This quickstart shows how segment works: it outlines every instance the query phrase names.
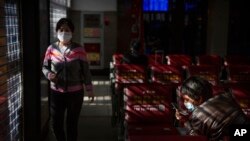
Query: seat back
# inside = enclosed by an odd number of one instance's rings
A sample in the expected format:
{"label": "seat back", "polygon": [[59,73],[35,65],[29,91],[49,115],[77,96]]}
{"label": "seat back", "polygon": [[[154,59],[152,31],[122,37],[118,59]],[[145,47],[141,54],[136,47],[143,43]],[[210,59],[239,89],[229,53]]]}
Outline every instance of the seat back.
{"label": "seat back", "polygon": [[148,64],[151,64],[149,65],[154,64],[164,64],[164,59],[163,55],[157,54],[149,54],[151,55],[147,55],[148,59]]}
{"label": "seat back", "polygon": [[125,121],[128,123],[165,123],[173,124],[173,117],[174,117],[172,109],[170,104],[173,100],[173,96],[172,96],[174,91],[173,86],[169,85],[152,84],[146,83],[148,84],[142,84],[132,85],[125,87],[124,92],[124,99],[125,117]]}
{"label": "seat back", "polygon": [[196,65],[211,65],[219,67],[223,65],[223,58],[221,56],[217,55],[198,55],[200,56],[196,56]]}
{"label": "seat back", "polygon": [[250,65],[250,56],[238,55],[228,55],[224,57],[224,64],[225,66],[234,65]]}
{"label": "seat back", "polygon": [[226,89],[229,87],[222,85],[213,85],[212,87],[212,91],[214,96],[222,93],[228,90]]}
{"label": "seat back", "polygon": [[150,81],[154,83],[169,84],[169,83],[180,84],[183,80],[184,79],[183,75],[183,71],[181,67],[177,66],[170,65],[164,64],[166,65],[152,65],[148,68],[150,68]]}
{"label": "seat back", "polygon": [[146,82],[146,76],[145,67],[141,65],[125,64],[119,64],[114,66],[115,76],[115,83],[142,83]]}
{"label": "seat back", "polygon": [[191,56],[182,54],[170,54],[166,56],[168,66],[169,65],[179,66],[185,68],[188,66],[192,65],[192,60]]}
{"label": "seat back", "polygon": [[247,116],[250,120],[250,88],[248,84],[240,84],[234,83],[236,84],[229,84],[228,87],[228,89],[229,87],[236,100],[239,104],[243,111]]}
{"label": "seat back", "polygon": [[250,65],[230,65],[228,66],[227,67],[227,76],[228,82],[233,83],[250,83]]}
{"label": "seat back", "polygon": [[119,64],[123,63],[122,62],[123,56],[123,54],[115,53],[114,55],[113,53],[112,60],[112,61],[114,65]]}
{"label": "seat back", "polygon": [[220,80],[220,71],[218,67],[216,67],[209,65],[202,65],[196,66],[198,65],[192,65],[187,68],[188,76],[188,77],[193,76],[198,76],[203,78],[207,80],[213,85],[218,85]]}

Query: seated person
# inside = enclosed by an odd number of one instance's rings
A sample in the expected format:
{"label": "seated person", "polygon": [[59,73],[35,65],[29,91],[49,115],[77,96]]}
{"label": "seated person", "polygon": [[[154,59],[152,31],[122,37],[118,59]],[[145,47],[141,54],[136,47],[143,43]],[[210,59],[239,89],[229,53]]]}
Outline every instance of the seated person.
{"label": "seated person", "polygon": [[183,123],[184,127],[186,128],[189,135],[198,135],[207,136],[210,141],[217,141],[223,138],[223,136],[228,136],[229,130],[230,125],[235,124],[249,124],[245,115],[240,107],[235,100],[233,96],[230,92],[224,92],[216,96],[212,97],[212,91],[211,84],[207,81],[199,77],[193,76],[183,82],[179,90],[179,96],[182,97],[184,104],[186,108],[190,113],[188,116],[183,114],[178,110],[176,110],[176,119]]}
{"label": "seated person", "polygon": [[148,59],[146,55],[142,54],[138,51],[140,51],[140,43],[139,41],[135,41],[130,47],[130,52],[124,54],[123,57],[122,63],[129,64],[135,64],[142,65],[146,66],[148,63]]}

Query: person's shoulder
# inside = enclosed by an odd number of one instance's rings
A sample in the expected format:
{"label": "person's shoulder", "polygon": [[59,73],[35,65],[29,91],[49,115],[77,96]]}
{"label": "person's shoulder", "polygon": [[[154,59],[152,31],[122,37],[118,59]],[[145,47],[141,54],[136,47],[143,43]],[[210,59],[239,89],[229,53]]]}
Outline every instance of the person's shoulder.
{"label": "person's shoulder", "polygon": [[218,106],[218,104],[222,106],[220,107],[223,107],[233,105],[234,101],[234,99],[231,93],[227,92],[222,92],[210,98],[206,101],[202,103],[199,107],[202,108],[215,107],[215,109],[217,104]]}
{"label": "person's shoulder", "polygon": [[229,92],[225,91],[227,92],[222,92],[213,97],[213,99],[217,99],[221,100],[222,99],[233,100],[234,98],[233,94],[230,92]]}

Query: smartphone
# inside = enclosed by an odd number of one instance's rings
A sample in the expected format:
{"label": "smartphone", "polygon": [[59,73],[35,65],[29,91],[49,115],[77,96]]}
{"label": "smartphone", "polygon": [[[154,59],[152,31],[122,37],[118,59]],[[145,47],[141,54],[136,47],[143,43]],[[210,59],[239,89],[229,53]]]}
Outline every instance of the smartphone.
{"label": "smartphone", "polygon": [[178,110],[180,109],[178,107],[177,104],[172,102],[171,104],[173,109]]}
{"label": "smartphone", "polygon": [[178,110],[180,114],[185,115],[185,116],[189,114],[185,111],[178,108],[177,104],[172,102],[171,104],[173,108],[173,109]]}

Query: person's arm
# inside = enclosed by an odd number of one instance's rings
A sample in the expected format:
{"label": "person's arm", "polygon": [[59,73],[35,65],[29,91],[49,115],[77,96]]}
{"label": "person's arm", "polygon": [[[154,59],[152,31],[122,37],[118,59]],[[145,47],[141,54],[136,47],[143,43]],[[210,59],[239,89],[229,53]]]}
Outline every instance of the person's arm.
{"label": "person's arm", "polygon": [[189,113],[185,111],[178,108],[175,108],[176,112],[175,110],[175,115],[176,119],[180,121],[182,123],[184,123],[188,121],[189,119]]}
{"label": "person's arm", "polygon": [[191,121],[187,120],[184,124],[184,126],[187,130],[187,134],[190,135],[194,136],[199,135],[197,132],[198,131],[194,129],[192,125]]}
{"label": "person's arm", "polygon": [[55,82],[57,81],[56,76],[56,74],[51,71],[51,57],[52,53],[51,52],[52,46],[49,46],[46,51],[43,62],[42,71],[45,77],[49,80]]}
{"label": "person's arm", "polygon": [[189,135],[193,135],[193,136],[197,135],[201,135],[210,136],[209,133],[210,135],[210,129],[207,125],[207,122],[204,120],[208,120],[207,114],[206,116],[202,111],[202,109],[200,110],[201,109],[196,109],[192,114],[187,121],[184,122],[184,125],[187,130]]}

